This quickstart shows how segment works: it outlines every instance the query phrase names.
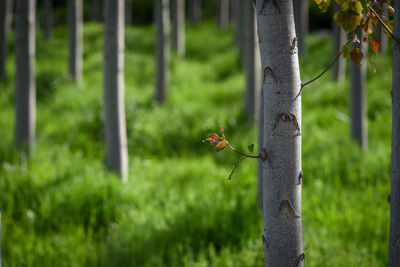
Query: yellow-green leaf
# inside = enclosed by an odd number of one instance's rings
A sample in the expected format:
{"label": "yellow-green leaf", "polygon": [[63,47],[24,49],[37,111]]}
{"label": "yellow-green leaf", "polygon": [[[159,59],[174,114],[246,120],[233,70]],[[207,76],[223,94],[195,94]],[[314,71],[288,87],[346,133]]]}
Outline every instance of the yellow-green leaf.
{"label": "yellow-green leaf", "polygon": [[326,12],[329,7],[331,3],[331,0],[314,0],[314,1],[318,6],[320,9],[322,13]]}
{"label": "yellow-green leaf", "polygon": [[361,15],[357,14],[352,11],[348,9],[349,10],[342,10],[334,14],[334,19],[336,23],[340,26],[348,33],[352,31],[360,24],[361,20]]}

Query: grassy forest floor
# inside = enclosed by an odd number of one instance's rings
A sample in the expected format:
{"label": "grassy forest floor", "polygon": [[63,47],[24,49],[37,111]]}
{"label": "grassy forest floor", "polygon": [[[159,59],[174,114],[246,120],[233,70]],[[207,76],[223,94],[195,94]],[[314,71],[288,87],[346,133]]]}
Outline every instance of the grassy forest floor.
{"label": "grassy forest floor", "polygon": [[[158,106],[154,101],[154,29],[150,27],[126,28],[126,103],[129,155],[129,183],[123,184],[104,168],[102,88],[103,31],[99,24],[86,24],[84,28],[84,81],[77,88],[67,74],[66,28],[56,28],[51,39],[46,43],[39,34],[37,44],[37,140],[34,155],[29,161],[18,156],[13,144],[14,122],[14,57],[11,39],[7,67],[10,75],[8,84],[0,84],[0,207],[2,212],[3,266],[263,266],[262,221],[256,202],[256,161],[246,160],[230,180],[226,179],[237,156],[228,150],[216,154],[210,146],[201,143],[202,139],[223,126],[230,142],[242,150],[257,140],[255,125],[245,122],[243,114],[243,89],[245,81],[241,71],[239,57],[230,32],[220,33],[214,23],[204,23],[199,28],[187,28],[187,56],[183,61],[172,54],[170,89],[166,103]],[[303,90],[303,105],[303,234],[307,266],[386,266],[388,253],[390,157],[391,119],[391,56],[376,56],[377,75],[368,66],[368,109],[369,149],[365,153],[349,138],[349,81],[339,84],[330,82],[330,73]],[[309,80],[330,62],[332,45],[328,37],[310,35],[307,41],[309,53],[301,59],[302,80]]]}

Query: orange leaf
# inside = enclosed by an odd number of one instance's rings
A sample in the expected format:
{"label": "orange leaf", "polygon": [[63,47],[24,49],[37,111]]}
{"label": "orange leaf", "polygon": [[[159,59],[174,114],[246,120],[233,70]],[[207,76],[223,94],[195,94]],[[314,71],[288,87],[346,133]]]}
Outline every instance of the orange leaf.
{"label": "orange leaf", "polygon": [[360,67],[361,65],[361,61],[363,57],[363,55],[360,50],[359,48],[354,48],[350,53],[350,57],[351,59],[354,64]]}
{"label": "orange leaf", "polygon": [[380,44],[378,40],[374,38],[370,38],[369,42],[370,46],[375,53],[378,54]]}
{"label": "orange leaf", "polygon": [[215,133],[211,135],[202,141],[204,144],[204,142],[213,144],[217,143],[221,140],[219,136]]}
{"label": "orange leaf", "polygon": [[222,139],[224,140],[222,140],[217,144],[215,148],[216,152],[219,152],[223,150],[227,145],[226,140]]}

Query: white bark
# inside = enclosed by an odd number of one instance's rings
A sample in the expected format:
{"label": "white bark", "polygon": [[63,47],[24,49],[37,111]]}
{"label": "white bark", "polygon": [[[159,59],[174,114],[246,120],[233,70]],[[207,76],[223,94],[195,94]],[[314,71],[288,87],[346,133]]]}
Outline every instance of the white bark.
{"label": "white bark", "polygon": [[106,160],[108,169],[117,173],[125,181],[128,175],[128,159],[127,140],[125,112],[124,93],[124,4],[124,0],[105,0],[105,6],[104,61],[104,95],[105,117],[106,156]]}
{"label": "white bark", "polygon": [[304,55],[306,52],[306,36],[308,33],[308,29],[309,25],[308,21],[309,17],[308,12],[309,5],[308,0],[295,0],[294,3],[294,8],[295,24],[297,37],[298,41],[298,45],[299,55]]}
{"label": "white bark", "polygon": [[16,62],[16,90],[15,94],[16,106],[15,136],[17,147],[28,155],[32,154],[35,135],[35,114],[36,96],[35,73],[35,14],[36,1],[32,0],[28,1],[18,0],[16,10],[16,35],[15,40]]}
{"label": "white bark", "polygon": [[53,19],[52,12],[52,0],[43,0],[43,27],[44,39],[47,40],[49,39],[51,34],[52,28]]}
{"label": "white bark", "polygon": [[[391,163],[391,182],[390,205],[390,223],[389,256],[389,267],[396,267],[400,265],[400,47],[394,40],[393,45],[393,68],[392,91],[392,130]],[[399,12],[396,12],[394,20],[394,34],[398,39],[400,36],[400,17]],[[394,6],[395,10],[400,10],[400,0],[394,0]]]}
{"label": "white bark", "polygon": [[161,103],[165,100],[168,88],[169,66],[169,26],[170,22],[169,9],[169,0],[155,0],[155,8],[157,24],[156,37],[156,47],[155,45],[156,53],[156,93],[155,97],[157,101]]}
{"label": "white bark", "polygon": [[[337,25],[335,21],[332,18],[332,34],[333,34],[332,38],[334,43],[333,54],[332,58],[336,57],[340,52],[342,48],[346,41],[347,37],[346,33],[341,27]],[[333,65],[333,71],[332,73],[333,77],[333,81],[337,82],[341,82],[344,81],[346,74],[346,61],[343,57],[339,57],[337,63]],[[339,6],[335,1],[333,4],[333,14],[337,12],[339,10]]]}
{"label": "white bark", "polygon": [[172,5],[173,33],[173,50],[177,53],[179,57],[184,57],[185,55],[185,0],[172,0]]}
{"label": "white bark", "polygon": [[132,0],[125,0],[125,25],[127,26],[132,24]]}
{"label": "white bark", "polygon": [[263,74],[264,125],[263,130],[263,150],[268,159],[263,161],[263,207],[264,229],[263,237],[265,260],[265,266],[272,267],[279,266],[304,266],[304,257],[302,241],[301,200],[301,184],[302,180],[301,161],[301,95],[295,99],[301,87],[297,49],[297,45],[293,13],[293,4],[291,0],[257,0],[257,13],[258,33]]}
{"label": "white bark", "polygon": [[230,10],[229,6],[230,2],[229,0],[219,0],[219,12],[218,21],[219,29],[222,31],[226,30],[227,26],[228,28],[229,20],[229,16]]}
{"label": "white bark", "polygon": [[[364,150],[368,147],[367,130],[367,124],[366,105],[365,101],[366,79],[366,70],[367,60],[364,58],[360,68],[354,64],[351,64],[350,71],[351,69],[351,93],[350,104],[351,126],[351,134],[352,138],[356,140]],[[357,34],[359,37],[361,45],[365,47],[365,43],[362,41],[362,36],[364,33],[362,29],[358,27]],[[359,49],[362,51],[365,49]]]}
{"label": "white bark", "polygon": [[6,76],[6,72],[5,67],[7,55],[7,38],[10,27],[12,14],[12,1],[10,0],[0,0],[0,80],[1,80],[5,81],[7,77]]}
{"label": "white bark", "polygon": [[71,76],[75,78],[75,82],[79,83],[82,78],[82,19],[83,21],[82,12],[82,0],[68,0],[68,28],[69,50],[69,72]]}

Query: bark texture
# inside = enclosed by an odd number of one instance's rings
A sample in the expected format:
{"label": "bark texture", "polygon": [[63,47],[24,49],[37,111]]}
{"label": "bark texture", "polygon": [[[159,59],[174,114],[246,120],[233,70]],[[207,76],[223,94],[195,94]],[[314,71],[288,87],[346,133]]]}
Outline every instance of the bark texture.
{"label": "bark texture", "polygon": [[[363,149],[366,149],[368,145],[367,132],[367,126],[366,103],[365,99],[366,81],[366,66],[367,62],[364,57],[364,59],[360,67],[356,66],[355,64],[351,64],[350,71],[351,69],[351,91],[350,105],[351,125],[351,137],[357,141]],[[356,31],[358,36],[360,40],[362,40],[363,31],[360,27]],[[365,43],[361,41],[361,44],[361,45],[365,47]],[[359,49],[362,51],[365,49]]]}
{"label": "bark texture", "polygon": [[253,2],[247,0],[244,4],[244,23],[245,27],[244,36],[244,52],[246,79],[245,101],[244,106],[245,116],[251,121],[255,121],[257,120],[260,97],[260,62],[258,43],[255,12]]}
{"label": "bark texture", "polygon": [[173,50],[177,53],[179,57],[184,57],[185,55],[185,0],[172,0],[173,26]]}
{"label": "bark texture", "polygon": [[[260,160],[258,160],[257,165],[257,200],[258,206],[261,212],[262,212],[263,208],[263,162]],[[262,152],[263,144],[263,130],[264,120],[264,111],[263,94],[261,89],[260,96],[261,96],[260,100],[260,104],[258,122],[258,145],[259,151],[257,152],[261,153]]]}
{"label": "bark texture", "polygon": [[0,0],[0,80],[1,80],[5,81],[7,77],[6,76],[6,72],[5,67],[7,55],[7,38],[10,27],[12,14],[12,1],[10,0]]}
{"label": "bark texture", "polygon": [[69,72],[71,76],[75,78],[75,82],[79,83],[82,78],[82,19],[83,21],[82,12],[82,0],[68,0],[68,28],[69,50]]}
{"label": "bark texture", "polygon": [[43,29],[44,39],[47,40],[49,39],[51,34],[53,21],[52,8],[52,0],[43,0]]}
{"label": "bark texture", "polygon": [[[391,169],[391,182],[390,205],[390,222],[389,255],[389,267],[397,267],[400,263],[400,47],[394,40],[393,45],[393,69],[392,92],[392,126]],[[394,21],[394,34],[398,39],[400,36],[400,15],[396,11]],[[395,10],[400,10],[400,0],[394,0],[394,6]]]}
{"label": "bark texture", "polygon": [[106,160],[108,169],[117,173],[124,181],[127,180],[128,170],[128,161],[127,140],[124,95],[124,4],[124,0],[105,0],[105,23],[104,66],[104,95],[105,117],[106,156]]}
{"label": "bark texture", "polygon": [[[347,37],[346,33],[342,28],[338,26],[334,20],[332,18],[332,37],[334,44],[333,54],[332,58],[336,57],[336,55],[338,55],[346,41]],[[337,62],[337,63],[333,65],[333,71],[332,73],[333,77],[333,81],[337,82],[341,82],[344,81],[346,74],[346,61],[347,60],[342,57],[340,57]],[[333,4],[333,14],[339,11],[339,6],[335,1]]]}
{"label": "bark texture", "polygon": [[125,0],[125,25],[127,26],[132,24],[132,0]]}
{"label": "bark texture", "polygon": [[155,0],[156,23],[157,27],[156,32],[156,43],[155,47],[156,51],[156,93],[155,97],[157,101],[161,103],[165,100],[168,88],[169,66],[169,26],[170,22],[169,7],[169,0]]}
{"label": "bark texture", "polygon": [[219,10],[218,21],[219,29],[223,31],[226,30],[229,24],[230,2],[229,0],[219,0]]}
{"label": "bark texture", "polygon": [[35,115],[36,96],[35,73],[35,11],[36,1],[32,0],[28,1],[18,0],[16,8],[16,35],[15,40],[16,62],[16,90],[15,94],[16,106],[16,115],[15,134],[16,144],[18,149],[30,155],[32,153],[35,136]]}
{"label": "bark texture", "polygon": [[308,12],[309,6],[309,1],[307,0],[295,0],[294,3],[294,8],[295,24],[298,42],[298,49],[299,55],[302,55],[306,53],[306,43],[305,43],[308,32],[309,22],[308,24],[309,16]]}
{"label": "bark texture", "polygon": [[263,161],[263,206],[264,230],[263,237],[265,261],[265,266],[272,267],[279,266],[304,266],[304,257],[302,241],[301,196],[302,173],[301,166],[301,96],[295,98],[299,91],[301,85],[297,49],[297,40],[295,30],[293,11],[293,4],[291,0],[272,1],[268,0],[257,0],[257,13],[258,33],[263,74],[263,91],[264,113],[263,138],[263,150],[268,159]]}

